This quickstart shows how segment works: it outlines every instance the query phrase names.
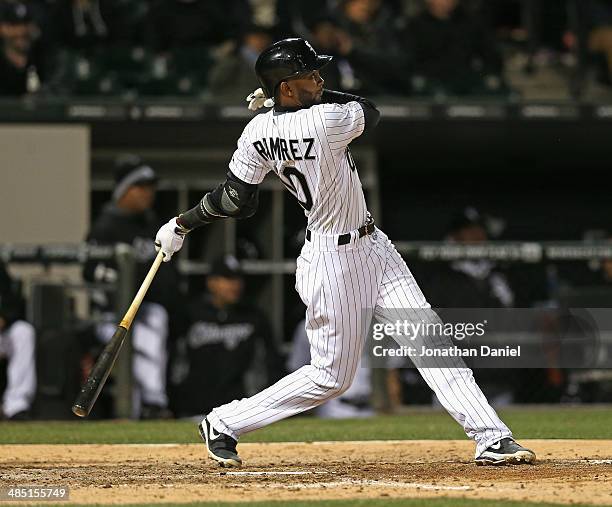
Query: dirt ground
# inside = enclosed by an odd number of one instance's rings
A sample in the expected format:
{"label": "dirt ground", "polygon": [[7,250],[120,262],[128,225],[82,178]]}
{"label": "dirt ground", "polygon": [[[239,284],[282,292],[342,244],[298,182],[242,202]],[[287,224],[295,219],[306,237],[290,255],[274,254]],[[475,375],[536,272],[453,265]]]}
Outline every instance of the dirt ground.
{"label": "dirt ground", "polygon": [[493,467],[478,467],[473,462],[473,445],[467,441],[411,441],[242,444],[238,447],[246,465],[240,469],[222,469],[206,459],[203,445],[0,445],[0,488],[19,485],[54,486],[70,486],[70,501],[86,504],[103,503],[222,501],[402,497],[455,497],[541,501],[564,503],[612,504],[612,440],[532,440],[520,442],[536,451],[539,460],[536,465]]}

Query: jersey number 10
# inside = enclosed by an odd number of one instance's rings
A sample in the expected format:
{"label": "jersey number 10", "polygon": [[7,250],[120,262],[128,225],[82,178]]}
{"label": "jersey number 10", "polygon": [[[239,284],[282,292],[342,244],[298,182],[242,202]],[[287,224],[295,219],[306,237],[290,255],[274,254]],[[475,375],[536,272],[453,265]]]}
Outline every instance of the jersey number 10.
{"label": "jersey number 10", "polygon": [[[310,211],[312,209],[313,203],[312,195],[309,189],[305,176],[299,172],[297,168],[292,166],[285,166],[282,171],[282,176],[281,180],[288,190],[295,196],[299,203],[306,211]],[[304,196],[304,201],[300,200],[297,184],[301,188],[301,192]]]}
{"label": "jersey number 10", "polygon": [[[305,176],[294,166],[285,166],[282,171],[282,176],[280,179],[287,189],[295,196],[299,203],[306,211],[310,211],[312,209],[313,203],[312,195],[309,189]],[[356,165],[348,146],[346,152],[347,161],[351,171],[355,171]],[[304,197],[304,201],[301,201],[299,196],[297,184],[299,186]],[[292,179],[293,176],[296,179]]]}

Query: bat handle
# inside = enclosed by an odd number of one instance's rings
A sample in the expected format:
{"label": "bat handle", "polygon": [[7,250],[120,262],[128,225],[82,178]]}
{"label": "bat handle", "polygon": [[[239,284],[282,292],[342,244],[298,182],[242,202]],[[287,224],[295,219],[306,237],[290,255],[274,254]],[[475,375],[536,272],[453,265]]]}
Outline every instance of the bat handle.
{"label": "bat handle", "polygon": [[154,261],[131,304],[119,325],[127,330],[130,328],[136,314],[163,260],[163,254],[160,249]]}

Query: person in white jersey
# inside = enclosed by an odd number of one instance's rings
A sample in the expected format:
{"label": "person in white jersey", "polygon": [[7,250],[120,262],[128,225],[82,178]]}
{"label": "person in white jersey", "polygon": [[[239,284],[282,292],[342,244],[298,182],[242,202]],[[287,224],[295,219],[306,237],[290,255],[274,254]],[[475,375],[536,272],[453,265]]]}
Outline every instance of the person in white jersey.
{"label": "person in white jersey", "polygon": [[[251,110],[262,106],[273,107],[268,113],[256,115],[244,129],[230,163],[226,181],[204,196],[197,206],[164,224],[156,235],[156,244],[167,262],[181,247],[185,235],[197,227],[231,217],[244,219],[256,213],[259,185],[270,171],[275,173],[304,209],[307,220],[306,240],[297,262],[296,289],[307,307],[306,328],[311,349],[311,362],[252,397],[235,400],[212,410],[198,426],[210,457],[223,466],[239,466],[243,463],[235,448],[241,435],[315,407],[343,393],[354,378],[371,318],[390,320],[387,310],[410,319],[412,310],[433,312],[410,271],[386,235],[376,227],[368,212],[358,173],[349,148],[351,141],[376,126],[380,115],[374,104],[367,99],[324,89],[319,70],[333,58],[317,54],[308,42],[300,38],[280,40],[262,52],[256,63],[256,73],[263,88],[249,96]],[[437,367],[417,367],[444,407],[476,443],[476,463],[483,464],[533,463],[536,455],[514,441],[510,430],[500,419],[475,382],[471,371],[460,359],[451,364],[441,364]]]}

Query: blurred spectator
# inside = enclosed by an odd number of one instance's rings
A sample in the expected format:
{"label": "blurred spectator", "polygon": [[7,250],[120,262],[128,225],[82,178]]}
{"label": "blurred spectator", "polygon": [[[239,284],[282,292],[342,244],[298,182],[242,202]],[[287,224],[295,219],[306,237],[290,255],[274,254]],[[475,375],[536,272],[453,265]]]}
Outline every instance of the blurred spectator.
{"label": "blurred spectator", "polygon": [[342,33],[337,21],[334,17],[327,15],[323,16],[319,15],[309,26],[309,40],[317,51],[318,53],[330,55],[335,58],[321,70],[321,75],[325,81],[325,88],[333,90],[346,91],[351,91],[356,90],[359,85],[355,76],[355,71],[349,62],[347,58],[339,54],[338,50],[339,44],[339,38],[347,36]]}
{"label": "blurred spectator", "polygon": [[35,343],[36,339],[34,327],[23,320],[23,303],[4,265],[0,261],[0,360],[8,360],[6,387],[3,394],[0,415],[0,419],[5,418],[12,420],[29,420],[31,405],[34,399],[36,387]]}
{"label": "blurred spectator", "polygon": [[213,2],[205,0],[158,0],[151,6],[148,25],[148,41],[154,51],[159,52],[168,52],[178,48],[197,47],[208,48],[232,39],[237,35],[236,25],[232,25],[231,8],[229,14],[226,8],[231,6],[233,2]]}
{"label": "blurred spectator", "polygon": [[338,2],[335,0],[284,0],[277,3],[277,14],[279,29],[279,38],[284,38],[298,36],[302,36],[312,43],[311,39],[310,28],[315,21],[320,18],[329,16]]}
{"label": "blurred spectator", "polygon": [[119,0],[56,0],[52,10],[50,27],[54,41],[61,46],[74,50],[89,51],[110,46],[127,45],[138,38],[138,26],[133,25],[136,21],[131,3]]}
{"label": "blurred spectator", "polygon": [[231,9],[231,16],[235,24],[239,22],[239,26],[242,30],[252,24],[270,29],[276,29],[280,21],[279,14],[281,7],[288,0],[234,0],[229,3],[228,8]]}
{"label": "blurred spectator", "polygon": [[261,310],[242,299],[244,282],[238,262],[234,257],[228,256],[214,260],[207,281],[207,292],[190,304],[188,317],[189,327],[187,333],[177,344],[177,354],[171,370],[172,396],[172,406],[177,416],[186,417],[204,414],[230,399],[240,399],[250,394],[246,385],[246,376],[254,361],[259,344],[265,348],[265,365],[267,373],[267,383],[271,384],[283,376],[284,370],[281,357],[274,341],[270,325]]}
{"label": "blurred spectator", "polygon": [[354,70],[359,92],[366,94],[382,94],[405,93],[407,89],[407,80],[404,72],[405,62],[404,52],[401,48],[399,32],[403,27],[403,19],[395,16],[385,3],[380,0],[341,0],[338,12],[338,24],[343,29],[337,32],[337,54],[345,57]]}
{"label": "blurred spectator", "polygon": [[[464,260],[452,262],[446,269],[440,269],[430,282],[424,286],[432,306],[443,308],[497,308],[512,307],[514,303],[514,292],[510,286],[504,274],[500,272],[494,262],[484,259],[482,260]],[[484,219],[476,209],[469,207],[461,211],[451,220],[448,230],[447,240],[454,243],[471,244],[478,244],[488,240],[488,234]]]}
{"label": "blurred spectator", "polygon": [[[115,179],[116,183],[111,202],[106,205],[92,227],[87,239],[91,243],[103,245],[124,243],[133,247],[136,262],[135,287],[144,279],[156,254],[153,241],[159,222],[153,211],[157,179],[155,172],[136,155],[122,156],[116,162]],[[159,270],[144,300],[132,329],[133,357],[133,371],[142,410],[139,415],[143,418],[169,417],[166,388],[167,342],[172,323],[171,318],[176,316],[180,306],[178,289],[179,277],[174,264],[168,264]],[[116,263],[103,263],[92,261],[85,265],[84,278],[92,282],[115,283],[118,275]],[[99,326],[98,333],[100,339],[105,342],[110,339],[116,326],[116,317],[112,300],[99,292],[95,301],[99,309],[105,312],[105,323]]]}
{"label": "blurred spectator", "polygon": [[[443,309],[478,308],[512,308],[514,303],[514,292],[505,275],[497,267],[493,261],[483,260],[464,260],[452,262],[449,266],[439,269],[430,281],[424,285],[424,291],[432,307]],[[514,391],[523,387],[517,370],[479,369],[474,372],[476,379],[492,402],[496,404],[508,404],[514,400]],[[474,208],[468,207],[455,215],[449,224],[447,241],[464,244],[479,244],[488,240],[488,234],[484,217]]]}
{"label": "blurred spectator", "polygon": [[273,38],[270,29],[255,25],[247,27],[241,37],[241,43],[232,54],[219,60],[210,70],[209,81],[209,88],[215,99],[228,102],[244,100],[249,93],[260,86],[254,71],[255,63],[259,54],[273,42]]}
{"label": "blurred spectator", "polygon": [[474,13],[467,14],[459,0],[426,0],[425,9],[422,13],[410,21],[405,32],[406,49],[411,57],[414,75],[413,86],[416,91],[429,91],[429,93],[444,93],[454,95],[493,92],[499,91],[503,87],[502,68],[502,60],[493,36],[479,17]]}
{"label": "blurred spectator", "polygon": [[602,262],[602,278],[604,283],[608,284],[612,284],[612,259],[607,259]]}
{"label": "blurred spectator", "polygon": [[33,22],[32,14],[26,3],[12,2],[10,3],[0,3],[0,37],[1,41],[0,68],[0,95],[16,96],[39,91],[44,80],[46,64],[42,46],[36,43],[39,32]]}
{"label": "blurred spectator", "polygon": [[598,79],[601,83],[612,86],[612,0],[579,0],[577,4],[578,23],[576,28],[578,33],[571,32],[567,32],[564,37],[566,44],[570,47],[574,47],[578,42],[577,36],[583,39],[580,45],[591,52],[602,56],[604,60]]}
{"label": "blurred spectator", "polygon": [[[365,353],[351,386],[341,395],[326,402],[315,409],[317,416],[325,418],[346,418],[369,417],[375,415],[371,405],[371,395],[372,391],[371,380],[371,371],[364,363],[367,359]],[[294,332],[290,355],[287,362],[287,370],[292,372],[305,365],[310,364],[311,357],[310,348],[305,326],[305,319],[298,323]]]}

